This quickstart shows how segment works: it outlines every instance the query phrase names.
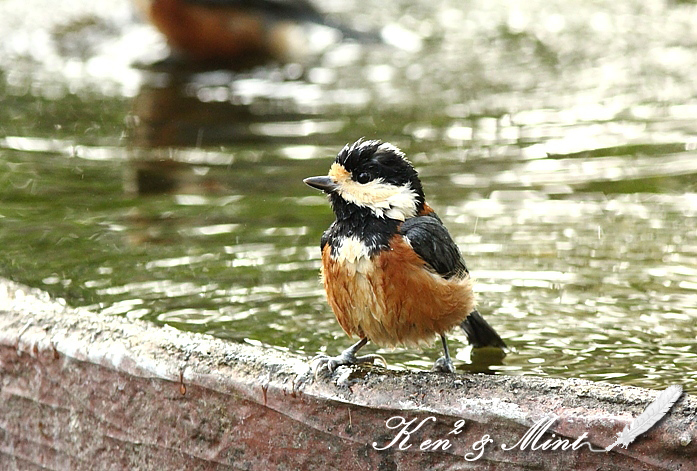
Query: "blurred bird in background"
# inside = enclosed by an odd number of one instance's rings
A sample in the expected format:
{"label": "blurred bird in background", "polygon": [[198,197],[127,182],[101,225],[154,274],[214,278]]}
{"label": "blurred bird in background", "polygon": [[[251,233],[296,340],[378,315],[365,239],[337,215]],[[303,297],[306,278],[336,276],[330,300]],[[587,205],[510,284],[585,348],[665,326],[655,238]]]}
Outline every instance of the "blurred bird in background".
{"label": "blurred bird in background", "polygon": [[336,23],[320,12],[308,0],[134,0],[140,11],[166,38],[174,54],[185,60],[202,63],[238,63],[242,61],[277,60],[285,62],[299,59],[306,55],[318,39],[317,34],[309,38],[308,30],[319,27],[323,28],[325,41],[331,35],[331,42],[350,40],[366,43],[377,43],[382,41],[378,32],[361,31]]}

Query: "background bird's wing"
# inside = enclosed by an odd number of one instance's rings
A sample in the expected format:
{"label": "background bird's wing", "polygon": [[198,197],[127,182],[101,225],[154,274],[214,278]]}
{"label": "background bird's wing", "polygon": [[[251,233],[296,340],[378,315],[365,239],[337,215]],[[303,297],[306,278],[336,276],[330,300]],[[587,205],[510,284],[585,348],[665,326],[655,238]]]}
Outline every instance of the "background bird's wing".
{"label": "background bird's wing", "polygon": [[213,8],[233,8],[255,10],[279,19],[313,23],[330,27],[340,31],[344,38],[367,43],[378,43],[382,41],[379,33],[372,31],[360,31],[334,21],[329,18],[321,12],[308,0],[184,0],[188,3]]}
{"label": "background bird's wing", "polygon": [[313,4],[306,0],[185,0],[185,3],[207,7],[216,8],[231,8],[255,10],[282,17],[299,21],[309,21],[322,23],[324,18],[322,14],[315,8]]}
{"label": "background bird's wing", "polygon": [[446,228],[434,213],[407,219],[400,227],[400,233],[406,239],[417,254],[437,273],[447,279],[454,277],[464,277],[468,272],[463,258],[457,246]]}

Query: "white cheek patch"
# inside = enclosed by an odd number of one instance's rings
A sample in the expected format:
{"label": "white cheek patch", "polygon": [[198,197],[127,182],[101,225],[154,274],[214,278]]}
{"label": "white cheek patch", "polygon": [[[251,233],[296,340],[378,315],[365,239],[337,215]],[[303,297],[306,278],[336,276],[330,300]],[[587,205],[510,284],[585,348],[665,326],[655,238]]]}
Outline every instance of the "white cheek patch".
{"label": "white cheek patch", "polygon": [[385,216],[389,218],[403,221],[408,218],[416,216],[417,200],[417,194],[408,185],[399,192],[386,200],[390,207],[385,213]]}
{"label": "white cheek patch", "polygon": [[348,179],[340,182],[339,194],[347,201],[357,205],[370,208],[377,217],[386,217],[402,221],[416,215],[417,195],[411,188],[409,184],[398,186],[387,184],[379,180],[372,181],[366,184],[360,184]]}

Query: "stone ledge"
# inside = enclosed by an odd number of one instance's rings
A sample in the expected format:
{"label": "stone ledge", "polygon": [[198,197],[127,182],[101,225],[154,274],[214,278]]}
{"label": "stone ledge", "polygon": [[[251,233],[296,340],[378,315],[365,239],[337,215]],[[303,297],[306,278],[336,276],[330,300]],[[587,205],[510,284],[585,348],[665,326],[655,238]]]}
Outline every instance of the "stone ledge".
{"label": "stone ledge", "polygon": [[[658,393],[644,389],[584,381],[516,376],[459,375],[453,376],[417,371],[390,371],[379,368],[339,369],[332,378],[321,378],[294,388],[295,379],[307,371],[307,359],[277,349],[235,344],[208,336],[70,308],[39,291],[0,279],[0,469],[133,469],[144,470],[189,469],[212,470],[374,469],[391,470],[456,469],[697,470],[697,399],[684,394],[667,417],[625,449],[618,447],[609,453],[593,453],[585,445],[577,450],[502,450],[501,444],[513,445],[539,420],[551,414],[558,416],[542,440],[564,438],[573,443],[584,433],[594,448],[603,448],[615,441],[616,433],[645,409]],[[414,420],[412,428],[425,419],[424,425],[409,440],[411,447],[401,452],[396,445],[379,452],[374,446],[385,447],[399,431],[386,428],[386,421],[395,415]],[[466,455],[486,433],[494,440],[477,461],[466,461]],[[425,440],[449,439],[452,446],[446,450],[423,452],[418,447]],[[461,434],[450,434],[458,420],[465,420]]]}

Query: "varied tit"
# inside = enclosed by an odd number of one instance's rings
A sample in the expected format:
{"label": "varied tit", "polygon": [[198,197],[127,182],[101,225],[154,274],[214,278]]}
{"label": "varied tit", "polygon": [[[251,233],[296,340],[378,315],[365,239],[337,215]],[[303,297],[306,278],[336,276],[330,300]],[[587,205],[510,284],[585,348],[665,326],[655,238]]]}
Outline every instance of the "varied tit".
{"label": "varied tit", "polygon": [[315,371],[325,367],[331,372],[339,366],[383,360],[379,355],[357,356],[357,351],[370,341],[382,346],[417,345],[440,337],[445,355],[434,364],[434,371],[454,372],[445,334],[454,327],[460,325],[473,346],[505,348],[504,341],[476,310],[471,278],[459,249],[440,219],[426,201],[417,172],[399,149],[389,143],[373,140],[360,140],[340,150],[327,176],[311,177],[303,181],[310,186],[322,190],[328,195],[336,219],[321,238],[322,278],[328,301],[340,325],[349,336],[356,336],[361,340],[336,357],[321,356],[316,360]]}

